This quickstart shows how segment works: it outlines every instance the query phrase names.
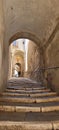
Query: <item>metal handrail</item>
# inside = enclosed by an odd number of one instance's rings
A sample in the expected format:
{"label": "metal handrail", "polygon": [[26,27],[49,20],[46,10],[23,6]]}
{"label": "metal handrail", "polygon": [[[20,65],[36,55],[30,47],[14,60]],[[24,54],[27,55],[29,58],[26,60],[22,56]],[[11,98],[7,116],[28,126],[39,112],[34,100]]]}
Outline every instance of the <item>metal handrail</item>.
{"label": "metal handrail", "polygon": [[59,66],[53,66],[55,67],[50,67],[44,68],[40,68],[40,70],[44,70],[53,69],[59,69]]}
{"label": "metal handrail", "polygon": [[53,67],[41,68],[39,70],[39,68],[36,70],[32,71],[28,71],[25,73],[29,72],[27,73],[33,72],[31,73],[40,72],[44,70],[56,69],[59,69],[59,66],[53,66]]}

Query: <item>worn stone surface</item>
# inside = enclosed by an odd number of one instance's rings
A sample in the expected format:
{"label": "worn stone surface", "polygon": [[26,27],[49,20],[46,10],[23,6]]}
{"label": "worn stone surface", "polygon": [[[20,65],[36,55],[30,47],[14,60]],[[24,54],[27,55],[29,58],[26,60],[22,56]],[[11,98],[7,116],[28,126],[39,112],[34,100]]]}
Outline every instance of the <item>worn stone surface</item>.
{"label": "worn stone surface", "polygon": [[[44,55],[46,55],[45,59],[45,63],[47,67],[53,67],[51,68],[55,67],[59,67],[59,31],[58,29],[55,34],[55,36],[51,42],[50,43],[45,52],[46,54]],[[48,81],[48,86],[51,87],[51,88],[59,93],[59,77],[58,79],[59,75],[59,68],[58,69],[54,69],[46,70],[46,76],[48,76],[47,79],[48,77],[47,83]]]}
{"label": "worn stone surface", "polygon": [[57,122],[55,122],[54,125],[54,130],[58,130],[59,128],[59,123]]}
{"label": "worn stone surface", "polygon": [[[18,32],[29,32],[33,34],[39,38],[43,45],[49,37],[49,36],[53,30],[56,24],[57,20],[59,16],[59,1],[57,0],[49,0],[51,1],[47,0],[43,1],[44,0],[37,1],[39,0],[31,0],[29,3],[29,0],[16,0],[18,1],[14,0],[6,0],[2,1],[4,2],[4,8],[5,20],[7,32],[7,35],[6,35],[8,39],[9,40],[12,36]],[[31,39],[31,35],[29,38]],[[35,38],[34,36],[34,38],[33,41]],[[26,38],[26,35],[25,36]]]}
{"label": "worn stone surface", "polygon": [[39,76],[38,71],[40,67],[40,54],[38,46],[33,42],[31,41],[29,41],[28,46],[28,68],[27,77],[28,77],[35,80],[39,81],[40,77],[40,74]]}
{"label": "worn stone surface", "polygon": [[[18,123],[16,122],[15,121],[16,125],[14,125],[14,122],[1,122],[0,127],[1,130],[17,130],[15,129],[20,130],[43,130],[41,129],[46,130],[53,130],[51,129],[55,130],[59,130],[59,123],[57,121],[55,124],[55,121],[52,125],[52,123],[45,122],[47,123],[35,123],[35,124],[31,122],[31,124],[27,122],[25,123],[24,121],[23,123],[21,122]],[[8,125],[7,126],[7,124],[8,124]],[[3,125],[3,126],[2,127],[2,125]]]}
{"label": "worn stone surface", "polygon": [[[46,124],[48,123],[43,124],[45,123],[40,123],[42,124],[38,123],[36,124],[35,122],[35,124],[31,122],[31,124],[27,122],[26,124],[25,122],[21,123],[23,122],[17,123],[17,121],[15,126],[13,121],[12,123],[10,122],[2,122],[2,125],[4,123],[6,124],[2,126],[0,123],[0,129],[3,130],[17,130],[15,129],[20,130],[43,130],[41,129],[46,130],[52,130],[52,124],[50,123]],[[7,126],[7,124],[8,124],[8,125]]]}
{"label": "worn stone surface", "polygon": [[[4,38],[5,34],[5,28],[4,17],[3,6],[3,2],[4,1],[0,0],[0,91],[4,90],[7,85],[7,68],[8,70],[7,65],[7,57],[8,55],[7,50],[6,52],[7,46],[6,48],[7,44],[6,46],[4,42],[5,36]],[[7,55],[5,54],[7,53]]]}
{"label": "worn stone surface", "polygon": [[[46,92],[42,90],[49,90],[45,87],[40,86],[40,83],[34,81],[26,78],[25,79],[23,78],[12,78],[14,79],[10,79],[8,84],[8,88],[6,89],[5,94],[7,94],[7,95],[0,95],[1,99],[0,97],[0,129],[2,130],[6,129],[4,130],[18,130],[16,129],[21,130],[50,130],[54,129],[53,130],[58,128],[59,124],[59,96],[58,98],[57,94],[51,97],[46,95],[46,97],[43,95],[40,97],[38,98],[37,96],[36,98],[34,97],[33,98],[29,96],[30,97],[27,97],[27,93],[31,91],[32,92],[33,92],[37,89],[36,93],[35,94],[39,93],[37,94],[41,95],[40,94],[46,94]],[[21,93],[22,91],[22,95],[25,91],[26,99],[23,94],[21,98],[20,92]],[[13,98],[12,95],[7,96],[9,95],[8,94],[17,94],[17,95],[13,95]],[[47,91],[47,94],[51,93],[52,95],[53,93]],[[9,91],[6,93],[7,89]],[[40,89],[41,91],[41,92],[39,91]],[[18,94],[20,96],[17,96]],[[32,94],[34,95],[34,93]]]}
{"label": "worn stone surface", "polygon": [[[45,63],[46,67],[54,66],[58,66],[59,64],[59,59],[58,61],[59,56],[58,51],[59,46],[58,45],[59,37],[58,26],[57,26],[59,19],[59,0],[44,0],[46,1],[40,0],[41,1],[35,0],[31,0],[29,4],[29,0],[10,0],[0,0],[0,7],[1,5],[0,14],[0,37],[1,35],[0,42],[1,42],[0,47],[0,74],[1,72],[0,79],[0,88],[4,89],[4,86],[6,87],[8,85],[6,84],[7,78],[7,72],[8,68],[7,66],[8,54],[8,50],[9,40],[11,41],[16,39],[19,38],[28,38],[34,41],[37,41],[35,42],[37,45],[37,42],[39,47],[40,45],[40,49],[42,49],[41,47],[47,43],[52,43],[50,44],[52,45],[48,44],[49,46],[46,45],[47,49],[45,50],[46,54],[46,59],[44,56],[44,63]],[[48,72],[51,73],[52,78],[52,82],[50,78],[49,81],[49,86],[58,92],[59,92],[59,82],[58,78],[59,74],[58,74],[59,69],[57,70],[53,70]],[[53,30],[55,30],[55,33],[53,33]],[[50,35],[52,34],[53,34],[51,38]],[[46,64],[45,61],[46,61],[47,61]],[[55,28],[56,26],[56,30]],[[56,32],[56,36],[55,34]],[[49,38],[50,36],[50,40]],[[3,84],[4,81],[4,85]],[[13,40],[10,40],[11,39]]]}

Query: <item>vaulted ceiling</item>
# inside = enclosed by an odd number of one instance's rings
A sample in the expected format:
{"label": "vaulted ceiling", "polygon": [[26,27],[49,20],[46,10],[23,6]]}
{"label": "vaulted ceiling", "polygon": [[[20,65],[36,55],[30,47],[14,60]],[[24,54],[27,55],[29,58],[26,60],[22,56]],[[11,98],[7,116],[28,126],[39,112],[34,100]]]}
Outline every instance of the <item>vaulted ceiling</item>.
{"label": "vaulted ceiling", "polygon": [[5,21],[5,31],[6,29],[5,34],[7,39],[9,40],[12,36],[18,32],[30,32],[30,33],[35,35],[36,36],[40,39],[42,45],[44,45],[52,33],[56,26],[58,22],[59,18],[59,0],[3,0],[4,13]]}

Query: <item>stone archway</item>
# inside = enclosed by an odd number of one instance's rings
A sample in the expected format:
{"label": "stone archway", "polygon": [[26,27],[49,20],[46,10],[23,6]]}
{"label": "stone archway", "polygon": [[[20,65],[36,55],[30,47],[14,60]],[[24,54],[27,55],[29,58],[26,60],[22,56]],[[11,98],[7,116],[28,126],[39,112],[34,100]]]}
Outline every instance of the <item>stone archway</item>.
{"label": "stone archway", "polygon": [[22,31],[15,33],[9,40],[9,45],[15,40],[22,38],[28,39],[32,41],[37,45],[40,52],[41,58],[42,59],[44,54],[43,53],[43,49],[42,51],[43,47],[42,49],[42,44],[40,40],[35,33],[29,31],[25,32],[27,31]]}
{"label": "stone archway", "polygon": [[14,40],[22,38],[28,39],[32,41],[37,44],[40,49],[41,47],[41,41],[40,40],[34,33],[21,31],[22,32],[18,32],[11,37],[9,41],[9,46]]}
{"label": "stone archway", "polygon": [[[14,41],[18,39],[21,39],[21,38],[28,39],[32,41],[38,46],[38,49],[40,51],[40,67],[42,68],[42,67],[44,67],[44,59],[43,59],[43,55],[45,54],[43,53],[42,48],[41,46],[42,46],[40,39],[35,35],[35,33],[32,33],[32,32],[25,32],[25,31],[18,32],[11,37],[9,41],[9,46]],[[40,74],[40,75],[42,75]],[[41,77],[42,77],[42,76]]]}

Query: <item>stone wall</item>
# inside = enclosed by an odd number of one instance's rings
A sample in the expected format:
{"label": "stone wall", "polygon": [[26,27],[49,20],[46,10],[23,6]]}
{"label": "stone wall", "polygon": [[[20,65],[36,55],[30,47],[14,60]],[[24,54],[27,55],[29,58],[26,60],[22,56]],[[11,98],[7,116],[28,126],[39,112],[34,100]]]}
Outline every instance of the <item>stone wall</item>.
{"label": "stone wall", "polygon": [[9,52],[8,65],[8,78],[9,80],[12,76],[12,57],[11,46],[9,46]]}
{"label": "stone wall", "polygon": [[[4,38],[5,34],[5,26],[4,21],[3,8],[3,2],[4,1],[0,0],[0,92],[4,90],[5,88],[6,86],[7,88],[7,59],[6,59],[8,54],[6,50],[7,50],[6,45],[4,42],[5,36]],[[7,53],[7,54],[6,55],[6,53]]]}
{"label": "stone wall", "polygon": [[[4,4],[4,12],[5,18],[6,30],[8,31],[4,33],[7,33],[6,36],[8,38],[8,42],[10,38],[18,32],[25,32],[29,33],[30,31],[30,33],[35,35],[33,41],[35,38],[36,35],[40,40],[42,42],[39,42],[43,44],[41,45],[45,44],[45,43],[49,37],[49,36],[53,30],[56,24],[56,20],[59,16],[59,0],[31,0],[29,3],[29,0],[3,0]],[[26,35],[26,39],[27,38],[30,38],[31,37],[31,41],[32,40],[32,36],[27,37],[29,35]],[[24,38],[25,38],[24,34],[23,37]]]}
{"label": "stone wall", "polygon": [[[45,71],[45,78],[47,78],[47,83],[48,87],[49,87],[54,90],[56,90],[59,94],[59,68],[56,69],[57,66],[58,68],[59,66],[59,30],[56,31],[58,32],[56,32],[54,37],[52,41],[50,43],[48,47],[46,48],[45,53],[45,66],[48,67],[52,67],[52,68],[52,69],[49,69]],[[55,67],[54,69],[53,68],[53,67]]]}
{"label": "stone wall", "polygon": [[38,46],[33,42],[31,41],[29,41],[28,48],[28,69],[27,76],[30,78],[38,81],[39,79],[39,75],[38,71],[40,66],[40,54]]}
{"label": "stone wall", "polygon": [[14,72],[15,66],[16,63],[20,63],[21,65],[21,76],[23,76],[24,70],[24,52],[18,49],[18,51],[16,47],[14,49],[11,44],[9,47],[9,58],[8,65],[9,63],[8,67],[9,65],[8,74],[8,79],[14,76]]}

